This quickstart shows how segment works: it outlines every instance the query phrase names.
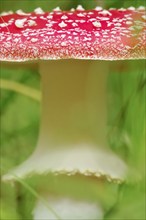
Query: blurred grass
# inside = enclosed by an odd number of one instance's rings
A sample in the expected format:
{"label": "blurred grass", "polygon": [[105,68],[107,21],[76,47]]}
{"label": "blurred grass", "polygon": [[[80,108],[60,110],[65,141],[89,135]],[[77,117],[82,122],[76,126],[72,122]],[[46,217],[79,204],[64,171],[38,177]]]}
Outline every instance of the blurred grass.
{"label": "blurred grass", "polygon": [[[12,166],[16,165],[24,160],[33,149],[36,144],[36,136],[38,136],[39,126],[39,116],[40,114],[39,103],[19,93],[13,92],[5,89],[1,91],[1,100],[0,104],[1,122],[1,166],[7,170],[11,168]],[[1,78],[20,82],[21,83],[39,89],[39,77],[38,73],[32,73],[32,71],[28,69],[23,69],[15,68],[17,69],[5,68],[1,68]],[[7,161],[4,160],[6,154],[7,156]],[[15,146],[15,149],[12,147]]]}
{"label": "blurred grass", "polygon": [[110,103],[109,104],[110,108],[109,123],[110,127],[109,128],[109,137],[112,149],[123,156],[131,166],[135,167],[141,170],[144,164],[145,156],[144,152],[145,138],[146,109],[145,108],[146,75],[146,63],[145,59],[140,61],[127,61],[121,62],[121,61],[114,63],[112,73],[109,79],[109,85],[110,95],[109,99]]}
{"label": "blurred grass", "polygon": [[69,9],[74,7],[75,9],[79,4],[81,5],[85,8],[87,9],[91,9],[97,6],[98,5],[102,6],[105,8],[114,7],[112,8],[128,7],[133,6],[137,7],[141,5],[145,5],[146,4],[144,0],[121,0],[123,1],[115,0],[72,0],[28,0],[1,0],[1,6],[0,11],[16,10],[21,9],[25,10],[26,11],[31,11],[38,7],[43,7],[41,8],[45,11],[51,10],[56,7],[61,6],[59,7],[63,10],[69,10]]}
{"label": "blurred grass", "polygon": [[[146,92],[146,65],[145,61],[127,61],[117,62],[110,63],[110,74],[108,83],[109,99],[109,118],[108,125],[109,131],[108,135],[111,148],[118,154],[124,158],[130,166],[140,174],[141,179],[133,183],[126,183],[119,187],[113,184],[105,184],[104,193],[100,195],[97,191],[96,184],[85,180],[72,179],[68,180],[64,179],[55,180],[50,176],[50,190],[61,195],[68,194],[69,189],[75,187],[72,192],[75,197],[96,201],[97,197],[102,202],[106,212],[105,219],[118,220],[124,219],[128,220],[132,219],[141,220],[146,218],[145,209],[145,128],[145,123],[146,105],[145,100]],[[36,144],[39,130],[40,110],[40,104],[20,94],[11,91],[1,90],[0,106],[1,134],[1,175],[8,170],[25,160],[32,152]],[[13,185],[1,183],[1,219],[5,220],[32,219],[31,212],[36,200],[28,189],[23,188],[19,182]],[[81,1],[77,0],[71,1],[67,0],[39,1],[2,0],[0,11],[21,8],[25,11],[30,11],[37,7],[41,7],[45,10],[51,10],[59,5],[62,9],[66,10],[81,4],[86,8],[94,8],[97,4],[101,5],[105,4],[105,7],[128,7],[132,5],[136,7],[145,4],[144,0],[120,1],[116,0],[96,1],[92,0],[88,1],[83,0]],[[0,77],[6,79],[16,81],[39,90],[40,86],[40,78],[37,69],[27,68],[22,68],[20,64],[11,67],[1,65],[0,70]],[[33,180],[26,180],[33,188],[37,190],[37,186],[42,181],[31,179]],[[85,186],[86,195],[80,191],[81,181]],[[47,186],[45,179],[42,185]],[[66,185],[63,184],[65,180]]]}
{"label": "blurred grass", "polygon": [[[25,160],[28,156],[33,151],[36,144],[39,130],[40,112],[40,104],[34,100],[33,102],[31,98],[25,97],[23,94],[1,89],[0,110],[1,132],[1,175],[13,167]],[[34,199],[29,191],[26,190],[17,183],[12,187],[11,185],[2,183],[1,186],[1,219],[5,220],[12,219],[21,219],[25,212],[26,212],[27,217],[31,216],[31,212],[32,206]],[[11,66],[7,65],[1,65],[0,72],[0,78],[15,81],[27,86],[35,88],[38,90],[40,89],[40,78],[38,73],[36,70],[32,70],[28,68],[22,68],[16,65],[16,67]],[[24,201],[30,201],[28,203]]]}

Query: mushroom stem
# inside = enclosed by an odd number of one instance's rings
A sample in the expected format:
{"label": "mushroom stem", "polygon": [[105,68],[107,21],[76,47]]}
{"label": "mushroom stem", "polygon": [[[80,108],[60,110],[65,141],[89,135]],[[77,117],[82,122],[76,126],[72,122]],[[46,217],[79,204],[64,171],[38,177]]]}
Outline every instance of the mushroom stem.
{"label": "mushroom stem", "polygon": [[59,60],[57,61],[52,61],[48,62],[42,61],[40,63],[40,71],[42,78],[43,101],[42,106],[43,106],[42,113],[42,124],[40,137],[39,142],[39,146],[43,146],[48,148],[52,147],[63,146],[67,145],[68,147],[74,145],[80,144],[97,145],[104,148],[107,144],[106,138],[107,110],[107,97],[106,86],[107,72],[106,63],[102,61],[98,61],[72,60]]}
{"label": "mushroom stem", "polygon": [[15,179],[15,176],[22,177],[34,172],[39,174],[51,172],[55,174],[64,174],[72,175],[77,173],[85,175],[92,175],[97,177],[102,176],[107,177],[108,181],[113,180],[120,181],[125,178],[126,166],[123,161],[110,151],[107,147],[106,129],[107,121],[107,99],[106,82],[108,69],[106,62],[100,61],[68,60],[61,60],[57,61],[40,61],[40,71],[42,78],[42,119],[39,139],[36,150],[34,152],[26,161],[7,174],[3,176],[3,180],[8,180]]}

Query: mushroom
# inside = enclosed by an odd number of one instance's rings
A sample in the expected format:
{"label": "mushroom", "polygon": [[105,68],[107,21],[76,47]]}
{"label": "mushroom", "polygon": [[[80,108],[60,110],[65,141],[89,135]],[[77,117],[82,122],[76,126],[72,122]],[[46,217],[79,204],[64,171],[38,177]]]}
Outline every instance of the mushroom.
{"label": "mushroom", "polygon": [[[48,197],[50,198],[46,198],[46,201],[55,209],[57,213],[61,213],[61,219],[66,220],[68,219],[73,220],[78,219],[76,220],[82,219],[86,220],[91,219],[91,220],[98,219],[103,219],[103,213],[101,208],[99,204],[97,207],[97,204],[93,203],[82,202],[80,201],[72,200],[69,198],[60,198]],[[34,220],[45,219],[51,220],[52,219],[57,220],[55,219],[60,219],[59,216],[57,216],[46,208],[42,203],[41,201],[38,201],[34,210],[33,213]],[[83,211],[84,209],[84,213]]]}
{"label": "mushroom", "polygon": [[33,13],[24,13],[21,9],[14,13],[2,13],[0,21],[0,61],[21,62],[32,60],[38,60],[39,64],[39,69],[42,79],[42,119],[39,140],[35,151],[26,161],[4,176],[4,180],[16,179],[14,176],[23,177],[34,172],[40,173],[52,172],[58,174],[64,173],[70,175],[77,173],[85,175],[103,176],[110,180],[122,181],[125,177],[127,168],[124,162],[108,148],[107,136],[107,96],[106,85],[108,70],[108,60],[142,59],[146,58],[145,25],[146,16],[144,7],[124,9],[113,9],[105,10],[98,6],[93,10],[84,10],[80,5],[76,10],[62,11],[58,7],[51,12],[45,12],[39,8],[35,9]]}

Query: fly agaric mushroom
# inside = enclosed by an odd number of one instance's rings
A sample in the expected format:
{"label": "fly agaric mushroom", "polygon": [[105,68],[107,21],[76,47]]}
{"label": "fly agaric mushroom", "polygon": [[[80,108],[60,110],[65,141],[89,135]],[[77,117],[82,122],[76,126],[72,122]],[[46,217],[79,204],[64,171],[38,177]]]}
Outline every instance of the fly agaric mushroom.
{"label": "fly agaric mushroom", "polygon": [[33,172],[42,173],[46,172],[74,174],[79,173],[84,175],[105,176],[109,179],[118,180],[123,180],[126,172],[126,166],[124,162],[108,149],[106,134],[107,128],[107,108],[106,101],[107,97],[106,84],[108,69],[106,60],[144,59],[146,57],[145,24],[146,17],[144,7],[123,9],[114,9],[104,10],[100,7],[97,7],[93,10],[84,10],[80,5],[76,10],[66,11],[61,11],[58,7],[51,12],[44,12],[39,8],[35,9],[33,13],[25,13],[19,9],[16,13],[2,13],[0,21],[0,57],[1,61],[21,62],[31,60],[39,60],[39,69],[42,79],[42,92],[43,96],[42,105],[42,121],[40,135],[37,147],[34,153],[23,164],[4,176],[4,180],[13,179],[15,175],[22,177]]}

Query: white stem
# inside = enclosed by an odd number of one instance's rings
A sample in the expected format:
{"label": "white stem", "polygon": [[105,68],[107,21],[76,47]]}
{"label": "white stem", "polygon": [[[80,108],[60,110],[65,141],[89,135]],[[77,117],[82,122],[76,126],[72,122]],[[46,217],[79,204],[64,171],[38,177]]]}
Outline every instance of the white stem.
{"label": "white stem", "polygon": [[125,164],[115,155],[107,149],[106,127],[107,125],[107,93],[106,89],[107,69],[107,63],[102,61],[64,60],[57,61],[40,61],[40,71],[42,78],[42,93],[43,98],[42,103],[42,119],[39,139],[37,147],[34,153],[22,164],[14,169],[11,174],[7,174],[2,178],[6,180],[16,178],[12,175],[23,177],[28,174],[34,172],[42,174],[47,172],[58,173],[65,173],[69,175],[79,173],[84,175],[105,176],[110,180],[113,179],[118,181],[124,179],[126,168]]}
{"label": "white stem", "polygon": [[60,145],[70,145],[84,143],[95,144],[100,146],[105,147],[107,143],[106,138],[107,110],[107,94],[106,89],[107,69],[105,63],[101,61],[94,61],[72,60],[61,60],[57,61],[40,61],[40,71],[42,78],[43,101],[42,118],[42,124],[40,138],[40,143],[39,145],[47,147],[52,147]]}

